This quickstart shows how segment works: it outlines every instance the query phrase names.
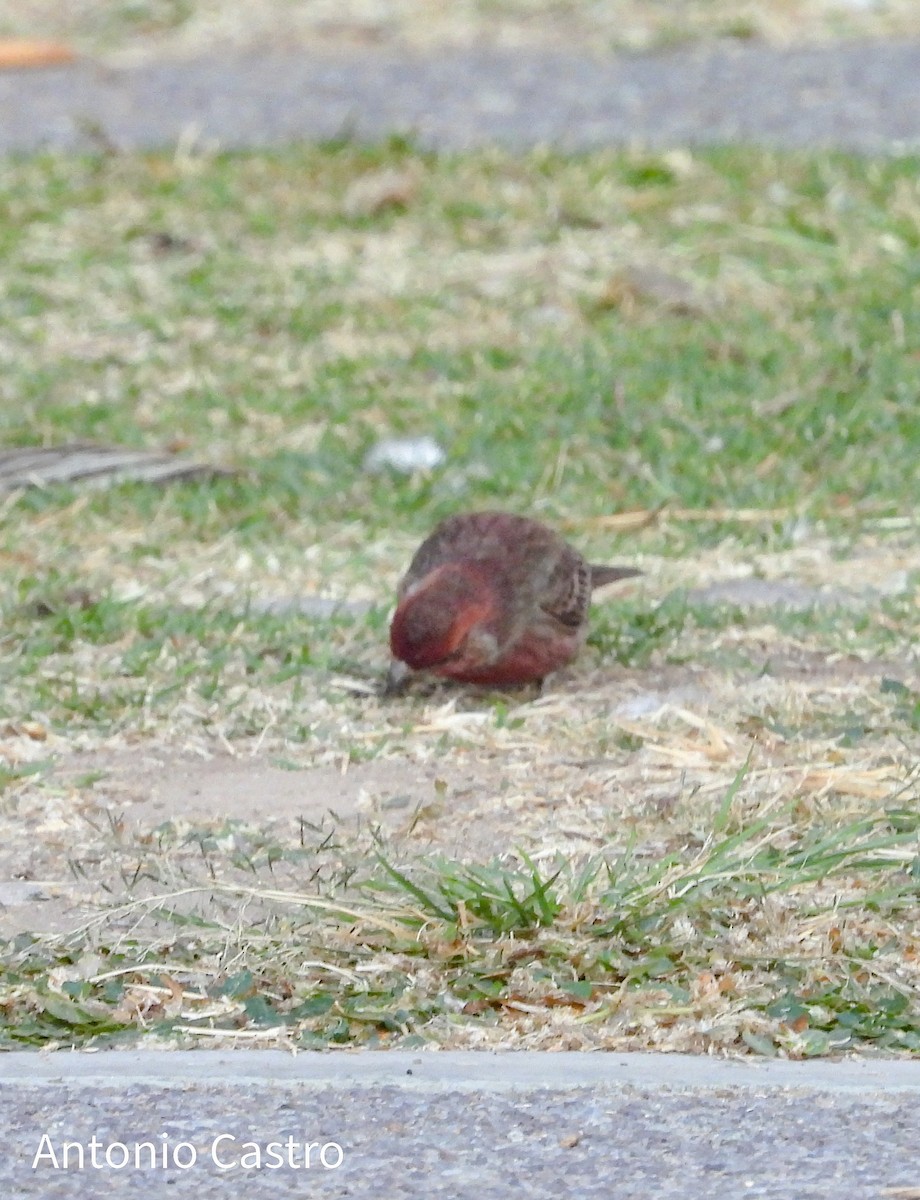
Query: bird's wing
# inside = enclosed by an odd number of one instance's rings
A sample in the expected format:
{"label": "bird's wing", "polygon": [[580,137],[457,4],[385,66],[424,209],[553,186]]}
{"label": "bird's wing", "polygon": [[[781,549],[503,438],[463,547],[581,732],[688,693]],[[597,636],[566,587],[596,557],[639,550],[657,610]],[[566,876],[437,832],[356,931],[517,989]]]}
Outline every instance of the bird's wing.
{"label": "bird's wing", "polygon": [[563,625],[573,630],[579,629],[585,622],[590,602],[591,586],[591,569],[578,552],[564,543],[555,565],[552,569],[540,598],[540,607]]}
{"label": "bird's wing", "polygon": [[446,563],[468,559],[506,566],[524,553],[528,553],[535,537],[551,546],[555,545],[557,535],[531,521],[504,513],[486,511],[448,517],[439,524],[418,548],[400,585],[400,595],[415,582]]}
{"label": "bird's wing", "polygon": [[442,522],[417,549],[398,587],[397,598],[401,599],[410,586],[423,578],[451,558],[451,533],[447,522]]}

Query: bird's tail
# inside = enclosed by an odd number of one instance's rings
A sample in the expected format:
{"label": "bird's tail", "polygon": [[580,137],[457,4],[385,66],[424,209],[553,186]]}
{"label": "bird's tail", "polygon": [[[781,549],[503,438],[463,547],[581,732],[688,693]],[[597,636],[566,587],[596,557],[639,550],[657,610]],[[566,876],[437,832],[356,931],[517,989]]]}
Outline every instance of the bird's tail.
{"label": "bird's tail", "polygon": [[620,580],[636,577],[643,574],[640,570],[633,568],[590,564],[592,589]]}

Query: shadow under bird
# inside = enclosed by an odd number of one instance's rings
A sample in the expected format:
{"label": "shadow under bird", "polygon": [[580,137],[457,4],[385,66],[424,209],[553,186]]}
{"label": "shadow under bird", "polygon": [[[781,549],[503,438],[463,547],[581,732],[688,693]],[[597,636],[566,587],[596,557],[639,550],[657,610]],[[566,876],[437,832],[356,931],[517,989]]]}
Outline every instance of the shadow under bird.
{"label": "shadow under bird", "polygon": [[395,691],[411,671],[425,671],[465,683],[502,686],[537,682],[574,659],[586,639],[592,589],[642,574],[632,567],[592,565],[557,533],[537,520],[502,512],[479,512],[453,516],[440,523],[417,550],[397,591],[397,607],[390,626],[390,646],[393,658],[387,688]]}

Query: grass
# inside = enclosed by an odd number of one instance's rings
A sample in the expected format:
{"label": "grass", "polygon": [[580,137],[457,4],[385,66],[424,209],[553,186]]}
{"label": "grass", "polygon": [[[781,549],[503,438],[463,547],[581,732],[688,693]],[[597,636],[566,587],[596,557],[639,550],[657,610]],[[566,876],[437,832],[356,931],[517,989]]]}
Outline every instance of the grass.
{"label": "grass", "polygon": [[[83,915],[76,935],[11,923],[0,984],[0,1044],[88,1044],[168,1034],[188,1041],[648,1047],[810,1055],[854,1049],[917,1052],[916,978],[917,582],[918,161],[752,151],[434,156],[402,141],[243,155],[39,157],[8,162],[0,183],[1,445],[86,438],[177,449],[235,472],[202,484],[31,489],[0,498],[0,878],[51,880]],[[585,654],[541,696],[421,685],[397,701],[380,697],[392,589],[414,546],[440,516],[481,505],[512,508],[553,522],[595,559],[638,563],[645,580],[597,604]],[[112,762],[137,758],[136,790],[156,790],[148,750],[177,761],[271,762],[304,774],[304,820],[283,820],[259,793],[247,818],[139,815]],[[410,476],[368,474],[363,456],[380,437],[430,434],[446,449],[445,466]],[[309,782],[332,765],[360,797],[362,820],[328,819]],[[795,603],[756,602],[710,589],[724,583],[796,584]],[[283,602],[317,594],[344,602],[329,619],[284,609]]]}
{"label": "grass", "polygon": [[[855,1049],[920,1051],[916,950],[902,956],[897,935],[918,938],[916,894],[920,870],[916,778],[901,791],[905,806],[842,825],[796,833],[784,812],[736,825],[740,777],[726,796],[711,833],[689,858],[683,850],[653,860],[629,844],[617,855],[536,864],[524,853],[479,866],[441,859],[403,869],[379,855],[379,867],[349,880],[355,898],[349,903],[262,888],[216,890],[218,903],[242,891],[265,905],[270,917],[234,929],[215,917],[192,920],[173,908],[183,891],[127,906],[119,915],[132,929],[100,952],[73,938],[48,945],[22,935],[12,948],[1,1004],[8,1023],[0,1045],[67,1043],[88,1038],[101,1045],[125,1040],[127,1029],[182,1036],[184,1042],[245,1035],[301,1046],[448,1043],[459,1031],[487,1046],[512,1030],[522,1045],[559,1044],[619,1049],[646,1045],[651,1029],[686,1048],[806,1057]],[[154,916],[168,919],[174,931],[165,947],[137,933]]]}
{"label": "grass", "polygon": [[[691,508],[813,506],[828,514],[857,502],[881,514],[896,509],[918,438],[912,403],[918,197],[910,159],[864,166],[860,161],[728,152],[657,157],[600,155],[566,161],[548,153],[517,160],[492,153],[439,161],[398,143],[388,150],[338,149],[182,163],[154,157],[20,163],[4,186],[5,306],[12,316],[3,345],[15,368],[4,378],[2,436],[14,442],[52,434],[203,446],[227,465],[258,464],[258,476],[184,494],[179,520],[232,522],[255,541],[305,515],[342,520],[356,512],[441,513],[465,498],[485,503],[512,494],[558,514],[674,502]],[[356,469],[362,454],[380,433],[430,432],[448,447],[453,470],[393,487]],[[707,308],[688,316],[641,294],[610,302],[610,283],[638,263],[696,283]],[[404,173],[410,200],[372,215],[349,216],[348,189],[383,166]],[[532,412],[540,411],[542,438],[525,436]]]}

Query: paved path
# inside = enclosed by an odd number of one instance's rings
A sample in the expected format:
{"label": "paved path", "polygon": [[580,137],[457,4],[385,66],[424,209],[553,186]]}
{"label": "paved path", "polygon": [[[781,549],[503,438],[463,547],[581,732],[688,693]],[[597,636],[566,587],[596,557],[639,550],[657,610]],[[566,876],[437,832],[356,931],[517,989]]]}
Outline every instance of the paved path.
{"label": "paved path", "polygon": [[[509,1196],[598,1200],[703,1200],[751,1197],[760,1200],[878,1200],[890,1189],[920,1189],[920,1063],[893,1061],[839,1063],[729,1062],[684,1056],[448,1052],[310,1053],[200,1051],[0,1056],[0,1194],[13,1197],[193,1196],[198,1200],[244,1194],[248,1197],[316,1196],[369,1200],[449,1198],[456,1200],[501,1200]],[[62,1164],[65,1140],[83,1147],[83,1171],[72,1147],[68,1169]]]}
{"label": "paved path", "polygon": [[780,146],[824,144],[863,150],[920,145],[920,44],[870,43],[786,50],[761,46],[719,46],[655,55],[590,60],[570,54],[451,52],[435,57],[399,57],[386,53],[312,57],[302,53],[256,55],[112,70],[87,63],[45,70],[0,73],[0,153],[41,147],[72,148],[107,141],[120,148],[167,146],[195,138],[230,148],[330,137],[348,131],[370,140],[395,132],[414,132],[424,144],[453,148],[495,140],[518,147],[546,141],[570,148],[636,141],[652,145],[749,140]]}

